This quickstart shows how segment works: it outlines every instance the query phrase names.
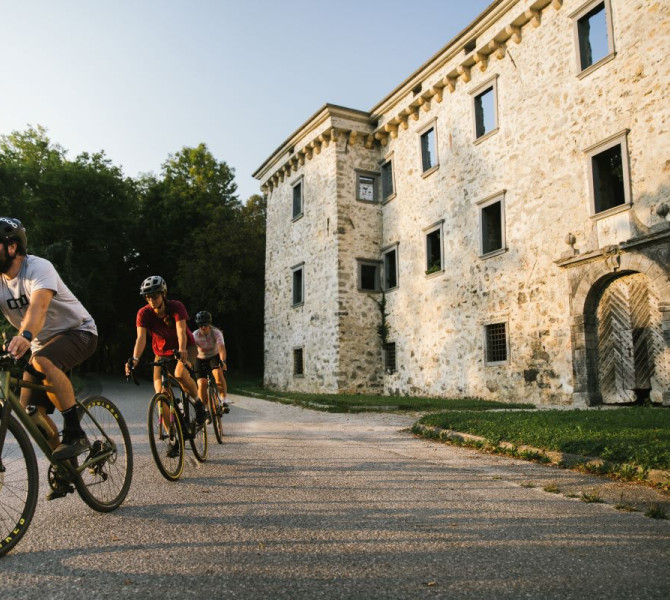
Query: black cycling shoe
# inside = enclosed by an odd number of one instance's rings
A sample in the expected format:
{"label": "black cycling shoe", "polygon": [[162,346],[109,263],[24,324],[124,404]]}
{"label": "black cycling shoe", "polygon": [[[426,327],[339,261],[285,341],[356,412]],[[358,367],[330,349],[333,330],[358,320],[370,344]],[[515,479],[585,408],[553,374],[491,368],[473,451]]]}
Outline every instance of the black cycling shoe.
{"label": "black cycling shoe", "polygon": [[168,458],[174,458],[179,456],[179,444],[176,440],[174,443],[171,443],[167,453]]}
{"label": "black cycling shoe", "polygon": [[196,404],[196,423],[199,425],[204,425],[207,420],[208,413],[202,403]]}
{"label": "black cycling shoe", "polygon": [[60,461],[72,458],[89,450],[90,444],[86,436],[83,431],[73,433],[64,432],[62,442],[53,452],[52,456],[54,460]]}
{"label": "black cycling shoe", "polygon": [[226,414],[230,412],[230,410],[229,405],[225,402],[223,402],[223,413]]}

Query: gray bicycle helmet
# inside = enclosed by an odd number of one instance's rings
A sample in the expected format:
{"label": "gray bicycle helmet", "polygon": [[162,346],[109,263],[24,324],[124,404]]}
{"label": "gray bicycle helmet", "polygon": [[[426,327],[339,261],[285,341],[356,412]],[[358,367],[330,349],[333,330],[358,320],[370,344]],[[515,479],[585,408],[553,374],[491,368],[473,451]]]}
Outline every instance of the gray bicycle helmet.
{"label": "gray bicycle helmet", "polygon": [[165,281],[162,277],[156,275],[147,277],[142,283],[140,287],[140,295],[143,296],[154,293],[158,292],[162,292],[163,294],[167,294],[167,285]]}
{"label": "gray bicycle helmet", "polygon": [[197,326],[210,325],[212,322],[212,317],[210,313],[206,311],[201,311],[196,314],[195,318]]}
{"label": "gray bicycle helmet", "polygon": [[18,254],[25,254],[27,247],[27,240],[25,228],[22,224],[21,221],[15,218],[5,217],[0,217],[0,241],[5,243],[16,242],[18,246]]}

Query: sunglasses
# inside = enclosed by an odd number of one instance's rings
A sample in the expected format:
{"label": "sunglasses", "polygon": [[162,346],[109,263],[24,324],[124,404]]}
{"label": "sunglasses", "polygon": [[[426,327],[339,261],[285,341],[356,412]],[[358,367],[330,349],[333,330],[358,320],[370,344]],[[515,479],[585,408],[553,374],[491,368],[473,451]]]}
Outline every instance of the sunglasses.
{"label": "sunglasses", "polygon": [[157,292],[155,293],[147,294],[144,296],[146,300],[152,299],[156,299],[160,298],[161,294],[162,293]]}

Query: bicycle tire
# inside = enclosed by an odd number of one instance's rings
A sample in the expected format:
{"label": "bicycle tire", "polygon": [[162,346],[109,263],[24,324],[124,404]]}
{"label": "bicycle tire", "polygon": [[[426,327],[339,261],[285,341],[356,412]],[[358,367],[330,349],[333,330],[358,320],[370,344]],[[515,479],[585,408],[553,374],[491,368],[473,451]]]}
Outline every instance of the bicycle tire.
{"label": "bicycle tire", "polygon": [[99,424],[107,438],[86,412],[82,413],[81,424],[91,445],[91,449],[84,460],[86,460],[97,453],[109,449],[108,437],[116,447],[116,451],[103,461],[83,470],[73,483],[83,501],[91,508],[99,512],[110,512],[119,507],[126,498],[132,481],[133,457],[130,434],[126,423],[121,413],[114,403],[101,395],[83,399],[82,403]]}
{"label": "bicycle tire", "polygon": [[0,556],[6,555],[20,540],[28,529],[34,514],[37,502],[39,485],[38,468],[35,452],[28,435],[15,417],[10,414],[7,432],[2,452],[2,464],[5,470],[0,473]]}
{"label": "bicycle tire", "polygon": [[[149,441],[152,454],[159,471],[164,478],[170,481],[175,481],[179,479],[183,471],[184,465],[184,438],[179,419],[173,414],[170,420],[169,431],[166,431],[160,419],[160,407],[166,404],[174,408],[172,401],[166,394],[158,393],[153,396],[149,404],[147,419]],[[168,456],[172,448],[170,438],[177,444],[177,456]]]}
{"label": "bicycle tire", "polygon": [[216,439],[219,444],[223,444],[223,424],[222,420],[223,410],[219,405],[219,401],[218,390],[209,381],[208,386],[208,395],[210,407],[209,407],[214,431]]}
{"label": "bicycle tire", "polygon": [[189,441],[195,458],[200,462],[204,462],[206,460],[208,452],[208,439],[206,423],[198,425],[195,419],[196,412],[195,401],[188,395],[188,401],[190,405],[189,410],[191,421],[189,427],[193,428],[193,435],[189,435]]}

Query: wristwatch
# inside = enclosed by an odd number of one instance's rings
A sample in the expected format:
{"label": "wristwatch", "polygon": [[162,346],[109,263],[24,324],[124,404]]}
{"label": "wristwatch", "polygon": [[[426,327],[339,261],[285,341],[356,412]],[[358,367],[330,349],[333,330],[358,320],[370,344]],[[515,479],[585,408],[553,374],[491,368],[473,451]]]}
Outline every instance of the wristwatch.
{"label": "wristwatch", "polygon": [[19,335],[24,338],[28,341],[31,342],[33,338],[33,334],[29,331],[27,330],[23,330]]}

